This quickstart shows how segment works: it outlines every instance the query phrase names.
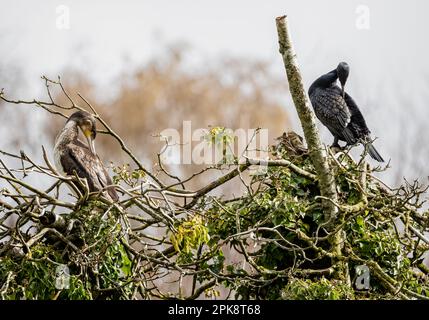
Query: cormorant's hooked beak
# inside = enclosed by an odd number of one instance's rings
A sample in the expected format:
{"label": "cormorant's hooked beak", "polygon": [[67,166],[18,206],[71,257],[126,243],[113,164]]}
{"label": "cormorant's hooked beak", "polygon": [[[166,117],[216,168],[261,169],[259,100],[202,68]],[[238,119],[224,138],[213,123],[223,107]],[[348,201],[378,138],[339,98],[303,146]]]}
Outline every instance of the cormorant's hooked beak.
{"label": "cormorant's hooked beak", "polygon": [[94,139],[93,140],[91,131],[87,130],[84,133],[85,136],[87,140],[88,145],[91,151],[94,155],[96,155]]}
{"label": "cormorant's hooked beak", "polygon": [[341,91],[343,99],[345,98],[345,85],[343,84],[341,84]]}

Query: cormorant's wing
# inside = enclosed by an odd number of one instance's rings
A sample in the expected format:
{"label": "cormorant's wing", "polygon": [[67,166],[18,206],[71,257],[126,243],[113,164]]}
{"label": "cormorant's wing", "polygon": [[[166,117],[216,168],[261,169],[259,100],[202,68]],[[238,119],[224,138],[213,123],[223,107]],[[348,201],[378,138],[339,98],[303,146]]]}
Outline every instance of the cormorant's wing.
{"label": "cormorant's wing", "polygon": [[354,133],[356,137],[362,138],[370,134],[370,130],[368,128],[364,118],[359,108],[356,103],[353,99],[349,94],[345,93],[345,101],[348,106],[350,111],[352,115],[351,120],[351,128]]}
{"label": "cormorant's wing", "polygon": [[[66,174],[71,175],[76,171],[76,173],[79,177],[87,179],[89,190],[91,192],[99,191],[113,184],[111,179],[102,163],[100,159],[96,156],[83,144],[75,145],[77,144],[69,144],[66,150],[60,158],[61,164]],[[112,187],[110,187],[106,190],[113,201],[117,201],[118,197],[116,190]]]}
{"label": "cormorant's wing", "polygon": [[341,94],[338,94],[336,89],[332,88],[321,89],[317,88],[310,97],[312,103],[317,117],[336,137],[344,137],[347,143],[351,144],[355,144],[355,139],[351,131],[347,128],[351,120],[352,115],[346,103]]}
{"label": "cormorant's wing", "polygon": [[352,114],[351,122],[350,122],[349,126],[355,137],[356,137],[366,144],[368,148],[368,152],[371,157],[377,161],[384,162],[383,158],[372,144],[370,133],[370,131],[366,124],[365,120],[357,105],[351,96],[345,93],[345,100]]}
{"label": "cormorant's wing", "polygon": [[[353,98],[346,92],[345,93],[344,100],[350,112],[351,116],[350,122],[348,126],[351,131],[356,139],[363,139],[371,133],[367,126],[364,118],[359,108]],[[339,95],[341,95],[341,90],[338,86],[330,88],[334,91]]]}

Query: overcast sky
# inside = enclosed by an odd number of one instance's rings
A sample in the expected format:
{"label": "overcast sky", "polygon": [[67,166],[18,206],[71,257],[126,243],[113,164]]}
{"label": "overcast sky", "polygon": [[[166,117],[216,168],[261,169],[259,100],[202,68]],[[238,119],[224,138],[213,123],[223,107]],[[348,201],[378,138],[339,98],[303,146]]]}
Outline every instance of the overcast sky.
{"label": "overcast sky", "polygon": [[[228,55],[272,61],[274,67],[272,71],[283,77],[283,67],[278,51],[275,17],[286,13],[289,17],[292,35],[307,87],[319,75],[331,70],[341,61],[348,61],[351,67],[351,76],[347,89],[360,104],[373,131],[383,142],[379,149],[389,158],[397,147],[401,135],[400,120],[408,116],[410,123],[429,117],[426,101],[429,97],[427,85],[429,67],[427,33],[429,22],[427,16],[429,5],[427,1],[415,0],[407,1],[395,0],[348,1],[340,0],[276,0],[256,1],[232,0],[123,1],[80,0],[62,1],[0,0],[0,52],[2,64],[19,65],[28,88],[25,93],[29,99],[41,88],[40,75],[45,74],[54,77],[68,67],[73,66],[85,72],[102,85],[108,84],[124,69],[143,63],[157,54],[164,44],[183,42],[190,44],[195,54],[188,57],[195,69],[204,67],[201,61],[213,61],[222,56]],[[69,28],[64,29],[63,8],[58,6],[65,6],[69,14]]]}
{"label": "overcast sky", "polygon": [[[409,76],[416,72],[428,71],[429,65],[426,58],[429,54],[426,38],[429,23],[427,17],[429,6],[426,1],[416,0],[409,1],[373,0],[369,1],[317,0],[226,1],[192,0],[168,1],[164,0],[122,1],[46,1],[16,0],[12,1],[0,0],[0,34],[2,38],[2,60],[24,63],[28,76],[35,78],[44,73],[57,73],[70,63],[77,64],[84,68],[89,67],[92,74],[103,81],[110,78],[122,69],[124,57],[136,63],[151,57],[160,42],[170,42],[185,41],[210,58],[223,54],[230,54],[265,59],[278,59],[277,44],[274,17],[288,13],[297,52],[307,79],[312,79],[322,72],[333,67],[340,60],[347,60],[353,68],[352,75],[363,81],[369,81],[373,84],[404,73]],[[55,11],[62,5],[68,6],[70,19],[69,29],[59,29],[56,22],[63,11]],[[369,11],[369,24],[362,23],[365,13],[365,6]]]}

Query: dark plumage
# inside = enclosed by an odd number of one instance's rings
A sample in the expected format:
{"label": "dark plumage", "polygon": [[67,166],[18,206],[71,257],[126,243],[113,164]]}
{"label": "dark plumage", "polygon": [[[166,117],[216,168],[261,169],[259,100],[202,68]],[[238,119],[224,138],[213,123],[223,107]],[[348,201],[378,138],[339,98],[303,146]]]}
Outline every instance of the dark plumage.
{"label": "dark plumage", "polygon": [[[111,186],[113,183],[104,166],[95,151],[94,142],[96,135],[96,120],[92,115],[84,111],[78,111],[70,116],[65,125],[56,138],[54,147],[55,163],[58,170],[64,175],[74,176],[74,171],[81,178],[86,178],[90,192],[97,192],[104,189],[108,192],[104,195],[114,201],[118,201],[119,197],[114,187]],[[78,139],[79,127],[88,141],[88,146]]]}
{"label": "dark plumage", "polygon": [[[349,67],[347,63],[341,62],[336,69],[320,77],[310,86],[309,95],[312,104],[317,118],[327,127],[334,137],[333,147],[339,147],[338,140],[344,141],[349,145],[353,145],[359,142],[367,146],[368,152],[372,158],[380,162],[385,162],[372,144],[372,140],[370,136],[370,131],[367,126],[363,116],[354,100],[343,90],[349,74]],[[341,83],[341,89],[337,84],[337,79]]]}

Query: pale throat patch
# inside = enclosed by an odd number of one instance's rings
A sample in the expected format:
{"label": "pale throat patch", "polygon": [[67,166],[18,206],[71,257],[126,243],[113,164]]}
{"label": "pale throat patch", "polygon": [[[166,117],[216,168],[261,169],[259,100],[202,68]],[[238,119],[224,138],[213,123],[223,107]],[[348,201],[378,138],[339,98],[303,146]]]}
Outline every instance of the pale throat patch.
{"label": "pale throat patch", "polygon": [[68,121],[66,124],[57,136],[55,140],[55,144],[56,146],[59,141],[63,140],[64,136],[67,132],[68,131],[76,126],[77,124],[76,122],[72,120],[73,121]]}

